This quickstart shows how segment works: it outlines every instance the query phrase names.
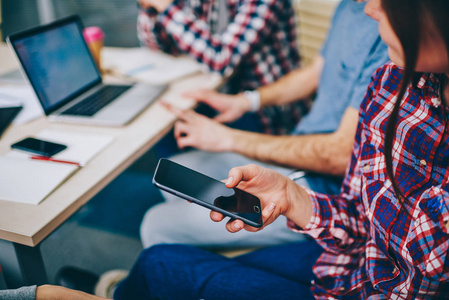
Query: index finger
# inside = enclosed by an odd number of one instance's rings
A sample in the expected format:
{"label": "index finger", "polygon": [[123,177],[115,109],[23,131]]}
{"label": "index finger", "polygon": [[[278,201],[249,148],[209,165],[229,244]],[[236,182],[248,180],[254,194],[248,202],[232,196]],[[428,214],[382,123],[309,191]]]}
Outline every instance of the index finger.
{"label": "index finger", "polygon": [[165,101],[160,101],[159,103],[166,109],[177,116],[178,118],[183,112],[183,110],[174,106],[171,104]]}
{"label": "index finger", "polygon": [[193,90],[185,92],[182,95],[189,98],[195,99],[195,100],[199,101],[206,96],[209,90],[199,89],[201,90]]}
{"label": "index finger", "polygon": [[260,167],[254,164],[250,164],[244,166],[236,167],[232,168],[229,172],[227,182],[226,180],[226,185],[229,189],[230,188],[237,186],[240,182],[245,181],[249,181],[255,177],[256,176],[257,176],[260,171]]}
{"label": "index finger", "polygon": [[219,222],[223,220],[224,219],[224,215],[220,213],[215,211],[211,211],[210,214],[210,218],[215,222]]}

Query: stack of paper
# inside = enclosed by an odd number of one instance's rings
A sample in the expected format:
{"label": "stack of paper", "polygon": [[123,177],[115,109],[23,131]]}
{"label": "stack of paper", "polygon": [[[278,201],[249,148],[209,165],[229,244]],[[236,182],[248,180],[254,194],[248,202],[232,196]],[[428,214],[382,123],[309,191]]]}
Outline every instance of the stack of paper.
{"label": "stack of paper", "polygon": [[185,56],[179,57],[172,56],[159,51],[151,50],[146,48],[122,49],[107,48],[103,50],[102,55],[105,69],[110,69],[122,75],[144,82],[157,85],[162,85],[167,84],[175,80],[199,71],[203,70],[205,67],[191,58]]}

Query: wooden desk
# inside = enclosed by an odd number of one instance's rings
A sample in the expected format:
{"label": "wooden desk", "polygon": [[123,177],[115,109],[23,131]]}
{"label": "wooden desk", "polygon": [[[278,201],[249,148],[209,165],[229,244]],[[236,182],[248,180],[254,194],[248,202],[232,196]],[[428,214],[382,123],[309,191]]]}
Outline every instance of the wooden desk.
{"label": "wooden desk", "polygon": [[[20,276],[23,284],[41,284],[47,282],[41,254],[39,248],[39,243],[130,165],[169,131],[175,120],[174,116],[166,111],[159,103],[154,103],[127,126],[118,128],[106,127],[98,127],[57,123],[50,123],[43,117],[26,124],[12,126],[5,132],[0,141],[0,155],[9,151],[12,143],[28,135],[32,135],[45,128],[110,135],[115,137],[114,142],[82,168],[75,173],[71,178],[38,205],[30,205],[0,200],[0,240],[0,264],[3,268],[8,286],[13,287],[20,285]],[[215,88],[221,82],[221,78],[215,74],[198,74],[178,80],[171,84],[169,89],[160,97],[185,109],[193,103],[182,98],[180,93],[196,88]],[[5,46],[0,45],[0,73],[16,68],[13,56]],[[11,258],[11,254],[5,256],[5,252],[14,252],[16,258]],[[5,250],[8,245],[13,247],[13,251]],[[19,267],[21,275],[16,271]]]}

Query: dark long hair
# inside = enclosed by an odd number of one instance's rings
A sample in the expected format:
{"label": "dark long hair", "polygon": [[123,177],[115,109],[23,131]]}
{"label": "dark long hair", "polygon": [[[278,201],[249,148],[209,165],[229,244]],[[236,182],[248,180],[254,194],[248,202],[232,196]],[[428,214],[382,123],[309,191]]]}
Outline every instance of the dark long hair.
{"label": "dark long hair", "polygon": [[[417,74],[414,70],[417,62],[420,40],[427,30],[434,27],[443,39],[445,43],[448,53],[440,53],[449,57],[449,0],[382,0],[382,7],[386,14],[390,23],[402,46],[404,53],[404,59],[405,63],[400,86],[398,90],[397,99],[391,114],[387,122],[385,137],[384,151],[387,173],[392,183],[393,188],[397,198],[403,208],[405,199],[403,192],[399,188],[394,176],[392,157],[393,146],[398,116],[402,100],[409,84],[416,84]],[[443,100],[441,105],[446,105]],[[441,74],[442,79],[445,74]]]}

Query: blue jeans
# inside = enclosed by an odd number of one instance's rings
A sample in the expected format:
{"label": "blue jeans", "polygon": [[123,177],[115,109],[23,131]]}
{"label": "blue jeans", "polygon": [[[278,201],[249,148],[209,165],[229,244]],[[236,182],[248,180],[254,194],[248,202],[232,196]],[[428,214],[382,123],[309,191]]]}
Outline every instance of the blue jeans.
{"label": "blue jeans", "polygon": [[114,294],[114,299],[261,299],[314,299],[310,291],[311,281],[314,277],[312,267],[323,250],[315,241],[309,240],[300,242],[266,248],[230,259],[201,249],[183,245],[159,245],[151,247],[143,251],[126,279],[119,284]]}

